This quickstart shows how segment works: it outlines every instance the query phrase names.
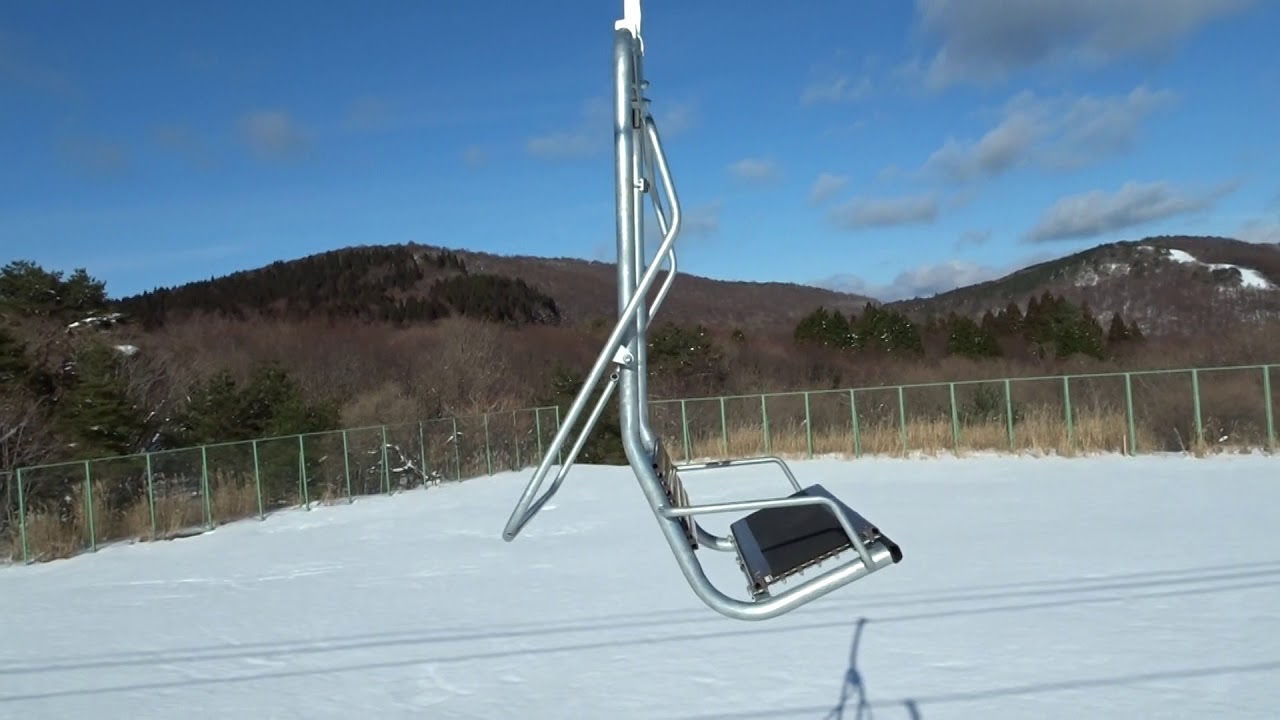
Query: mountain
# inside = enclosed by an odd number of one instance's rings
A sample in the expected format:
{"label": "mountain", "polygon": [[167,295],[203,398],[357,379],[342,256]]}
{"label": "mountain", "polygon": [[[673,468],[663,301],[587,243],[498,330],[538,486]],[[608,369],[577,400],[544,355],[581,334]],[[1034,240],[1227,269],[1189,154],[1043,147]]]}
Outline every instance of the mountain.
{"label": "mountain", "polygon": [[997,311],[1012,302],[1024,307],[1029,298],[1047,292],[1077,303],[1086,303],[1099,318],[1118,311],[1129,321],[1137,321],[1145,333],[1194,332],[1215,328],[1225,320],[1252,322],[1280,317],[1280,245],[1250,243],[1222,237],[1161,236],[1106,244],[1046,262],[1034,264],[997,279],[951,290],[934,296],[886,303],[889,307],[914,317],[944,316],[951,312],[977,318],[988,310]]}
{"label": "mountain", "polygon": [[[614,264],[576,259],[511,256],[412,244],[355,247],[327,252],[175,287],[161,288],[119,300],[121,309],[152,327],[193,314],[208,313],[244,318],[257,314],[274,317],[356,317],[376,321],[409,322],[458,315],[524,324],[583,325],[611,321],[616,315],[616,272]],[[680,273],[661,311],[661,319],[728,328],[790,328],[804,315],[820,304],[851,314],[865,306],[868,297],[798,284],[727,281]],[[655,282],[652,298],[666,275],[664,270]]]}
{"label": "mountain", "polygon": [[[659,316],[663,319],[718,328],[766,329],[789,333],[799,320],[821,305],[848,315],[860,312],[869,301],[918,319],[955,313],[976,318],[1014,303],[1024,308],[1031,297],[1049,293],[1089,307],[1099,319],[1117,312],[1149,334],[1196,332],[1217,327],[1224,319],[1249,322],[1280,318],[1280,246],[1244,242],[1223,237],[1163,236],[1107,244],[1020,269],[1000,278],[951,290],[931,297],[881,303],[865,296],[791,283],[726,281],[681,273]],[[244,319],[256,314],[280,318],[356,318],[397,323],[427,322],[451,315],[529,325],[607,325],[616,313],[615,267],[610,263],[577,259],[510,256],[414,244],[353,247],[321,253],[172,288],[163,288],[120,300],[119,308],[151,327],[194,314],[209,313]]]}

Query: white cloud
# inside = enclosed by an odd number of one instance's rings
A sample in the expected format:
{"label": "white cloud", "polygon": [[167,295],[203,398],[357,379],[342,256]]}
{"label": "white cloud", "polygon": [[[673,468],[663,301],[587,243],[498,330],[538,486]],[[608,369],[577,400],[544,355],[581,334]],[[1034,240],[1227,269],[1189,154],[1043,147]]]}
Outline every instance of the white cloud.
{"label": "white cloud", "polygon": [[[800,98],[803,105],[833,104],[855,102],[866,98],[873,92],[872,72],[880,62],[876,56],[863,56],[860,60],[852,61],[851,54],[845,50],[838,50],[829,57],[817,63],[811,68]],[[854,61],[860,66],[856,71],[849,67]]]}
{"label": "white cloud", "polygon": [[1029,92],[1018,93],[1005,104],[999,121],[980,138],[960,140],[949,138],[924,164],[925,171],[958,183],[995,177],[1018,167],[1035,164],[1054,169],[1073,169],[1097,162],[1127,150],[1135,142],[1141,124],[1150,114],[1173,103],[1176,96],[1171,92],[1139,86],[1127,94],[1101,97],[1091,96],[1043,98]]}
{"label": "white cloud", "polygon": [[274,160],[291,159],[305,151],[309,143],[306,134],[289,113],[281,110],[260,110],[244,114],[240,119],[239,126],[242,134],[252,151],[261,158]]}
{"label": "white cloud", "polygon": [[692,101],[666,101],[661,103],[655,102],[649,106],[660,134],[664,139],[684,133],[696,126],[698,119],[698,104]]}
{"label": "white cloud", "polygon": [[866,197],[855,198],[833,209],[829,218],[841,229],[852,230],[870,227],[879,227],[933,222],[937,217],[939,210],[939,200],[933,193],[923,195],[887,198],[881,197],[876,198]]}
{"label": "white cloud", "polygon": [[1264,244],[1268,243],[1280,245],[1280,219],[1267,219],[1257,218],[1244,223],[1236,233],[1238,238],[1247,242]]}
{"label": "white cloud", "polygon": [[[682,209],[681,230],[676,242],[677,248],[688,247],[691,241],[705,240],[719,235],[723,200],[716,200]],[[652,256],[662,242],[662,235],[655,216],[650,209],[646,207],[644,234],[646,251]],[[616,250],[614,241],[603,241],[594,247],[593,257],[598,260],[613,262],[616,258]],[[664,211],[669,219],[670,210],[664,204]]]}
{"label": "white cloud", "polygon": [[989,229],[971,229],[965,231],[958,240],[956,244],[957,248],[963,248],[971,246],[980,246],[986,243],[992,237],[992,231]]}
{"label": "white cloud", "polygon": [[778,179],[780,172],[775,161],[763,158],[745,158],[732,163],[729,167],[729,172],[739,180],[752,183],[766,183]]}
{"label": "white cloud", "polygon": [[1180,190],[1165,182],[1151,182],[1145,183],[1129,181],[1114,192],[1094,190],[1061,198],[1043,212],[1035,226],[1026,234],[1025,239],[1032,243],[1087,238],[1164,219],[1196,212],[1209,208],[1220,198],[1234,189],[1234,184],[1228,184],[1217,188],[1195,192]]}
{"label": "white cloud", "polygon": [[365,96],[354,99],[348,106],[344,118],[344,126],[351,130],[365,132],[375,132],[385,129],[393,117],[394,107],[387,99],[375,96]]}
{"label": "white cloud", "polygon": [[1096,68],[1129,56],[1165,54],[1205,24],[1245,9],[1257,0],[1112,0],[1092,2],[1077,0],[1038,0],[1034,2],[1009,2],[1005,0],[916,0],[918,25],[923,35],[938,42],[937,51],[923,69],[927,86],[939,88],[961,83],[989,83],[1001,81],[1020,71],[1038,66],[1056,66]]}
{"label": "white cloud", "polygon": [[578,159],[594,156],[608,149],[612,113],[609,98],[594,98],[583,103],[578,124],[570,129],[550,131],[526,140],[526,151],[535,158],[551,161]]}
{"label": "white cloud", "polygon": [[823,172],[816,179],[811,188],[809,199],[812,204],[820,204],[830,199],[840,192],[849,183],[849,177]]}
{"label": "white cloud", "polygon": [[865,97],[872,91],[872,84],[870,78],[866,75],[853,76],[846,74],[838,74],[812,80],[806,86],[802,94],[801,101],[806,105],[855,101]]}
{"label": "white cloud", "polygon": [[598,153],[600,149],[598,139],[591,133],[583,129],[553,132],[530,138],[526,144],[526,149],[530,155],[543,160],[559,160],[589,157]]}
{"label": "white cloud", "polygon": [[470,145],[464,149],[462,156],[462,161],[467,167],[474,168],[478,168],[487,165],[489,158],[488,152],[483,147],[475,145]]}
{"label": "white cloud", "polygon": [[722,201],[716,200],[705,204],[691,207],[683,212],[681,237],[704,238],[717,235],[720,227],[720,218],[723,207]]}
{"label": "white cloud", "polygon": [[154,136],[155,141],[160,147],[181,157],[192,166],[202,169],[211,169],[218,164],[213,152],[201,139],[195,132],[186,126],[173,124],[165,124],[156,128]]}
{"label": "white cloud", "polygon": [[928,297],[960,287],[998,278],[1006,274],[1010,270],[954,259],[934,264],[924,264],[904,270],[888,283],[882,284],[871,283],[857,276],[849,274],[834,275],[817,283],[819,286],[839,291],[869,296],[885,302],[920,297]]}
{"label": "white cloud", "polygon": [[7,86],[26,87],[63,99],[77,99],[82,96],[81,90],[65,73],[41,61],[40,46],[6,30],[0,29],[0,88]]}
{"label": "white cloud", "polygon": [[132,165],[129,152],[122,144],[92,137],[77,136],[60,140],[58,147],[59,153],[72,169],[88,176],[103,178],[111,178],[127,173]]}

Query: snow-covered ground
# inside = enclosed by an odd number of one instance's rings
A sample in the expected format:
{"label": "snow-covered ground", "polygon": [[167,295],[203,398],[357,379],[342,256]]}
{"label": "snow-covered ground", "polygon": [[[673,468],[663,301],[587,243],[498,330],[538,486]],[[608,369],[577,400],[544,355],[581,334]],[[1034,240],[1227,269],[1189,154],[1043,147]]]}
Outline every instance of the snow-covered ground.
{"label": "snow-covered ground", "polygon": [[[1275,718],[1280,699],[1280,460],[1263,456],[1207,458],[1154,457],[818,460],[794,464],[803,482],[822,481],[904,546],[905,561],[778,619],[754,623],[727,620],[699,603],[679,573],[627,468],[576,467],[557,499],[510,545],[500,531],[528,472],[232,524],[191,540],[113,547],[65,561],[0,570],[0,718],[419,718],[446,719],[729,718],[929,718]],[[786,491],[781,477],[764,470],[688,476],[689,490],[698,501]],[[710,553],[715,578],[740,595],[744,582],[727,555]]]}

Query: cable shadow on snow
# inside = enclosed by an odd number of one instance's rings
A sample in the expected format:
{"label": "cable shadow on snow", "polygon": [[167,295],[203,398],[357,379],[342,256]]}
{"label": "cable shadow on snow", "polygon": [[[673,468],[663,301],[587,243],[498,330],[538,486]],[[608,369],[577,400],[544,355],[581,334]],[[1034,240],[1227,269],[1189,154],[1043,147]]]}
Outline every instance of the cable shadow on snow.
{"label": "cable shadow on snow", "polygon": [[[687,648],[700,641],[737,638],[752,644],[765,637],[849,627],[848,607],[833,606],[809,614],[820,616],[838,612],[840,616],[831,620],[745,625],[734,620],[710,624],[704,611],[696,621],[669,621],[660,617],[645,623],[600,622],[533,627],[527,630],[445,634],[437,632],[388,633],[345,640],[246,644],[203,651],[158,652],[131,657],[3,669],[11,676],[120,666],[177,665],[226,660],[261,661],[265,655],[281,661],[303,656],[334,655],[332,662],[316,667],[153,682],[131,683],[0,696],[0,704],[122,692],[143,692],[372,671],[408,667],[427,663],[450,664],[518,657],[527,658],[665,644]],[[1279,575],[1280,569],[1263,572],[1224,574],[1211,581],[1202,576],[1130,583],[1128,591],[1084,597],[1057,598],[1021,603],[1002,603],[862,618],[859,625],[910,622],[1101,603],[1130,602],[1138,600],[1240,591],[1280,586],[1280,578],[1242,582],[1232,580]],[[387,660],[356,662],[342,657],[342,653],[414,648],[452,642],[495,642],[523,638],[550,637],[554,641],[578,632],[605,634],[604,638],[512,648],[499,645],[491,650],[458,653],[418,652]],[[856,644],[850,670],[843,677],[842,706],[850,693],[865,693],[865,681],[856,665]],[[1254,665],[1181,670],[1176,673],[1213,674],[1280,668],[1279,661]],[[892,703],[917,714],[921,703],[946,701],[954,695],[897,700]],[[1185,584],[1198,581],[1202,586],[1152,590],[1151,585]],[[632,637],[617,637],[618,631],[629,627],[643,631]],[[814,716],[833,711],[830,705],[814,709]],[[960,594],[958,602],[973,602],[975,596]],[[712,628],[700,631],[686,626],[694,623]],[[869,710],[881,702],[858,702]],[[855,634],[855,644],[861,640],[861,627]],[[757,715],[761,717],[780,715],[780,711]],[[1095,587],[1114,587],[1122,583],[1111,583]],[[987,601],[1010,596],[986,596]],[[1030,692],[1014,688],[1003,692]]]}
{"label": "cable shadow on snow", "polygon": [[[716,636],[762,633],[767,629],[726,619],[699,605],[691,610],[609,614],[571,622],[547,623],[510,623],[504,626],[494,626],[355,634],[297,641],[265,641],[151,651],[126,652],[50,659],[41,664],[20,664],[0,660],[0,677],[92,669],[215,661],[260,656],[308,655],[386,647],[512,640],[681,625],[711,625],[736,628]],[[1234,591],[1280,585],[1280,560],[1205,568],[1199,567],[1080,578],[1063,578],[996,585],[978,585],[942,593],[900,593],[836,604],[817,604],[805,610],[805,617],[841,616],[835,623],[842,623],[852,609],[978,603],[1021,598],[1051,597],[1056,599],[1036,603],[957,609],[877,618],[877,622],[932,619],[1010,610],[1031,610],[1086,603]],[[1128,590],[1145,590],[1164,587],[1184,587],[1170,592],[1117,594],[1071,600],[1062,597]],[[785,620],[776,626],[781,633],[808,627],[825,627],[833,623],[795,625]],[[1262,580],[1268,581],[1227,585],[1229,581]]]}
{"label": "cable shadow on snow", "polygon": [[[910,720],[921,720],[923,716],[920,710],[920,705],[943,705],[1022,696],[1031,696],[1059,692],[1117,687],[1147,682],[1187,680],[1280,671],[1280,659],[1254,663],[1173,669],[1157,671],[1006,686],[965,692],[947,692],[912,698],[871,701],[867,703],[868,710],[900,709]],[[737,711],[684,716],[678,720],[769,720],[773,718],[820,717],[829,708],[814,706]]]}
{"label": "cable shadow on snow", "polygon": [[851,697],[856,695],[856,699],[854,720],[869,720],[869,712],[870,708],[864,679],[858,667],[858,654],[863,630],[867,622],[867,618],[859,617],[855,627],[853,639],[851,645],[849,662],[844,674],[840,697],[835,707],[822,720],[845,720],[845,714]]}
{"label": "cable shadow on snow", "polygon": [[[845,720],[851,697],[856,696],[854,708],[856,714],[850,720],[872,720],[872,708],[874,704],[870,700],[865,680],[858,666],[859,649],[864,629],[869,621],[864,617],[860,617],[856,623],[850,651],[849,663],[844,673],[840,696],[836,705],[824,716],[822,720]],[[904,699],[900,703],[907,714],[908,720],[924,720],[915,699]]]}

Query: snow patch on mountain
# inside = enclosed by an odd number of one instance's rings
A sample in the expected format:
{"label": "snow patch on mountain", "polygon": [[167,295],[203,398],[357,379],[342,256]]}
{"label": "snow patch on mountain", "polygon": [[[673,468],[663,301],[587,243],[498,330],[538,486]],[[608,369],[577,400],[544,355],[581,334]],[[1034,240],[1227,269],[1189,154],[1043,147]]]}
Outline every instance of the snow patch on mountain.
{"label": "snow patch on mountain", "polygon": [[1190,253],[1183,250],[1172,248],[1158,248],[1150,246],[1138,246],[1141,250],[1161,253],[1171,260],[1182,264],[1206,268],[1211,271],[1227,270],[1237,272],[1242,287],[1251,290],[1276,290],[1277,286],[1256,270],[1238,265],[1223,263],[1212,263],[1202,262]]}
{"label": "snow patch on mountain", "polygon": [[1189,253],[1176,249],[1167,249],[1167,255],[1176,262],[1202,266],[1212,270],[1234,270],[1240,273],[1242,285],[1248,288],[1266,290],[1276,287],[1260,273],[1255,270],[1232,264],[1218,263],[1203,263]]}
{"label": "snow patch on mountain", "polygon": [[1108,262],[1099,265],[1082,268],[1076,276],[1074,284],[1078,287],[1085,287],[1094,286],[1107,279],[1129,274],[1131,267],[1128,263]]}

